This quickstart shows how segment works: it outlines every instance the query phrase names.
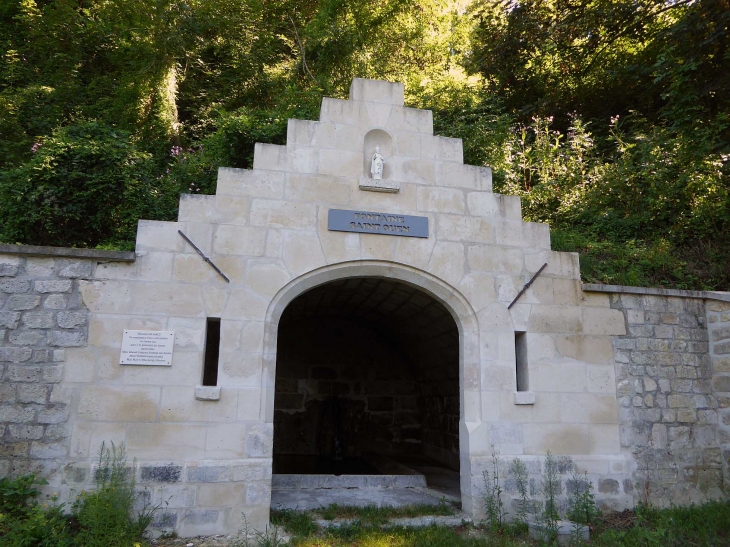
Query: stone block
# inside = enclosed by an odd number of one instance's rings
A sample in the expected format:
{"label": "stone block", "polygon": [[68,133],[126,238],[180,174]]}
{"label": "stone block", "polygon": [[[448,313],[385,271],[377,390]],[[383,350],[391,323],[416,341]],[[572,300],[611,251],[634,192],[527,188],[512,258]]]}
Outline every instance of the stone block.
{"label": "stone block", "polygon": [[524,454],[544,455],[549,449],[554,455],[577,455],[590,453],[590,442],[586,425],[560,424],[550,424],[546,423],[534,424],[524,424]]}
{"label": "stone block", "polygon": [[[434,185],[436,177],[436,162],[428,160],[418,159],[406,157],[394,156],[386,166],[385,172],[387,179],[404,183],[412,183],[418,185]],[[401,193],[403,190],[404,184],[401,184]],[[463,212],[461,211],[450,211],[453,212]]]}
{"label": "stone block", "polygon": [[586,334],[611,335],[626,335],[626,330],[623,313],[618,310],[595,308],[583,308],[583,332]]}
{"label": "stone block", "polygon": [[215,233],[213,244],[214,252],[223,255],[238,255],[261,256],[264,254],[266,242],[266,229],[228,225],[218,227]]}
{"label": "stone block", "polygon": [[234,390],[223,390],[218,401],[213,402],[197,400],[194,396],[194,390],[186,386],[167,386],[162,388],[159,419],[165,422],[198,421],[196,422],[221,421],[230,421],[236,418],[237,394]]}
{"label": "stone block", "polygon": [[282,198],[285,182],[285,173],[277,172],[255,171],[242,169],[230,168],[224,168],[220,167],[218,172],[217,195],[226,195],[247,196],[267,198]]}
{"label": "stone block", "polygon": [[493,272],[506,273],[518,275],[521,274],[524,268],[524,252],[520,249],[516,249],[479,245],[470,245],[468,248],[468,264],[471,269],[487,272]]}
{"label": "stone block", "polygon": [[[320,175],[339,177],[361,177],[365,172],[363,156],[361,152],[348,151],[344,150],[329,150],[325,149],[319,151],[317,171]],[[394,173],[395,166],[393,158],[385,165],[384,176],[390,179],[400,180]]]}
{"label": "stone block", "polygon": [[179,424],[140,423],[129,429],[126,436],[129,455],[141,459],[168,461],[171,454],[184,454],[188,460],[192,460],[202,458],[204,454],[206,427],[201,425]]}
{"label": "stone block", "polygon": [[132,387],[89,385],[81,388],[79,397],[78,416],[83,419],[90,420],[122,421],[135,422],[156,420],[158,411],[158,402],[160,398],[160,388],[136,386]]}
{"label": "stone block", "polygon": [[14,439],[25,440],[38,440],[42,438],[44,433],[44,428],[40,425],[20,425],[12,424],[8,426],[9,436]]}
{"label": "stone block", "polygon": [[482,243],[492,243],[494,238],[492,227],[487,221],[472,217],[448,215],[440,215],[436,232],[438,240],[464,241]]}
{"label": "stone block", "polygon": [[0,312],[0,327],[10,329],[16,329],[18,328],[21,315],[19,312]]}
{"label": "stone block", "polygon": [[140,483],[159,483],[169,484],[181,482],[183,466],[172,463],[167,464],[145,464],[140,467]]}
{"label": "stone block", "polygon": [[235,422],[234,424],[217,424],[209,426],[207,432],[205,448],[205,459],[239,459],[245,457],[245,435],[249,426]]}
{"label": "stone block", "polygon": [[212,267],[206,263],[198,255],[177,255],[174,260],[172,279],[175,281],[180,281],[188,283],[202,283],[211,282],[218,275]]}
{"label": "stone block", "polygon": [[[31,359],[32,351],[30,348],[22,347],[0,347],[0,362],[22,363]],[[38,367],[12,367],[9,369],[12,376],[14,370],[37,368]],[[34,380],[26,380],[30,382]]]}
{"label": "stone block", "polygon": [[326,263],[321,246],[317,237],[306,235],[291,235],[286,238],[283,247],[283,260],[288,270],[291,274],[296,276],[321,266]]}
{"label": "stone block", "polygon": [[320,112],[320,122],[331,122],[337,124],[341,124],[359,126],[365,126],[369,125],[369,119],[367,111],[363,102],[359,101],[350,101],[325,97],[322,100]]}
{"label": "stone block", "polygon": [[[72,280],[36,280],[34,284],[34,288],[37,293],[66,293],[71,291],[72,285]],[[26,290],[21,292],[27,292]]]}
{"label": "stone block", "polygon": [[418,209],[421,211],[428,211],[444,213],[455,213],[460,214],[465,211],[464,194],[461,190],[442,188],[425,187],[417,189],[417,197]]}
{"label": "stone block", "polygon": [[438,242],[434,247],[428,267],[428,271],[442,279],[453,286],[457,285],[464,275],[465,253],[463,244],[459,243],[442,242]]}
{"label": "stone block", "polygon": [[31,444],[30,454],[32,458],[43,459],[51,459],[64,458],[67,454],[67,448],[65,443],[51,443],[36,441]]}
{"label": "stone block", "polygon": [[285,171],[287,167],[287,146],[261,143],[256,143],[254,151],[254,161],[253,166],[254,170]]}
{"label": "stone block", "polygon": [[[289,174],[287,178],[285,193],[287,199],[308,204],[315,202],[322,202],[329,203],[344,204],[349,201],[350,191],[350,187],[349,183],[342,179],[325,176],[307,175]],[[310,226],[308,220],[305,226]]]}
{"label": "stone block", "polygon": [[586,373],[586,365],[580,362],[572,362],[538,362],[531,364],[530,371],[530,384],[536,386],[540,386],[539,394],[542,395],[542,391],[567,392],[583,392],[586,388],[587,384]]}
{"label": "stone block", "polygon": [[[14,294],[8,298],[6,306],[9,310],[18,311],[32,310],[38,306],[41,301],[41,297],[36,295]],[[0,323],[2,322],[1,315],[0,316]]]}
{"label": "stone block", "polygon": [[730,302],[726,301],[714,300],[707,300],[706,305],[707,311],[712,312],[721,312],[730,311]]}
{"label": "stone block", "polygon": [[0,259],[0,277],[12,277],[17,275],[19,270],[20,262],[20,258],[11,256],[2,256]]}
{"label": "stone block", "polygon": [[87,313],[79,311],[77,312],[65,311],[57,312],[58,327],[69,329],[82,327],[87,324]]}
{"label": "stone block", "polygon": [[712,386],[714,391],[721,392],[730,392],[730,375],[714,375],[712,379]]}
{"label": "stone block", "polygon": [[618,423],[618,411],[616,397],[612,395],[592,394],[565,394],[561,396],[561,414],[564,422],[602,424],[611,424]]}
{"label": "stone block", "polygon": [[291,144],[286,147],[286,170],[290,172],[307,173],[316,173],[318,162],[318,152],[316,148],[292,145]]}
{"label": "stone block", "polygon": [[712,365],[714,373],[730,372],[730,357],[724,357],[726,358],[718,357],[712,357]]}
{"label": "stone block", "polygon": [[0,458],[27,458],[30,444],[30,443],[26,441],[6,442],[0,442]]}
{"label": "stone block", "polygon": [[216,401],[220,399],[220,394],[221,390],[220,386],[196,386],[194,391],[195,399],[203,401]]}
{"label": "stone block", "polygon": [[68,278],[90,278],[93,274],[94,261],[86,260],[58,260],[59,272],[59,277]]}
{"label": "stone block", "polygon": [[287,144],[323,148],[333,148],[340,143],[335,138],[335,124],[305,120],[289,119],[287,127]]}
{"label": "stone block", "polygon": [[46,297],[46,299],[42,306],[48,310],[61,310],[65,309],[68,304],[67,296],[60,294],[51,294]]}
{"label": "stone block", "polygon": [[398,106],[394,104],[386,124],[387,129],[404,130],[429,135],[433,135],[433,118],[432,111]]}
{"label": "stone block", "polygon": [[[395,154],[399,156],[408,156],[417,158],[420,157],[420,143],[421,135],[417,133],[402,131],[394,133],[395,149]],[[361,146],[358,139],[358,147],[352,149],[360,150]]]}
{"label": "stone block", "polygon": [[717,355],[726,355],[730,354],[730,342],[725,342],[721,343],[716,343],[713,347],[713,352]]}
{"label": "stone block", "polygon": [[0,292],[4,292],[10,294],[16,294],[27,293],[30,289],[30,281],[21,279],[0,279]]}
{"label": "stone block", "polygon": [[711,330],[712,340],[714,342],[730,339],[730,325],[725,327],[716,327]]}
{"label": "stone block", "polygon": [[613,358],[613,350],[610,337],[606,336],[576,335],[557,336],[556,338],[557,350],[561,355],[594,364],[602,364],[611,362]]}
{"label": "stone block", "polygon": [[35,417],[35,410],[31,407],[0,405],[0,422],[11,423],[28,423],[33,421]]}
{"label": "stone block", "polygon": [[188,284],[178,284],[146,283],[138,286],[134,293],[133,311],[153,315],[192,316],[202,315],[203,310],[203,301],[200,287]]}
{"label": "stone block", "polygon": [[[529,321],[529,331],[539,333],[547,333],[562,334],[579,333],[583,330],[581,314],[581,308],[576,306],[557,306],[535,305],[532,309]],[[599,311],[604,311],[599,308],[594,308]]]}
{"label": "stone block", "polygon": [[22,403],[27,403],[46,404],[50,389],[49,386],[42,384],[20,384],[17,388],[17,402]]}
{"label": "stone block", "polygon": [[252,202],[250,222],[254,226],[259,226],[300,229],[314,227],[316,223],[316,207],[310,203],[303,203],[292,201],[284,201],[262,200],[257,199]]}
{"label": "stone block", "polygon": [[27,327],[33,329],[44,329],[53,328],[55,325],[54,316],[53,312],[28,312],[23,315],[23,324]]}
{"label": "stone block", "polygon": [[435,160],[449,162],[463,163],[463,148],[461,139],[436,136],[427,136],[423,135],[421,139],[421,157],[425,159]]}
{"label": "stone block", "polygon": [[78,347],[86,345],[86,333],[82,331],[49,331],[47,334],[48,344],[49,346],[64,347]]}
{"label": "stone block", "polygon": [[404,103],[404,88],[403,84],[383,81],[356,78],[351,82],[350,93],[350,101],[363,101],[402,106]]}
{"label": "stone block", "polygon": [[273,424],[256,424],[249,429],[245,439],[246,455],[252,458],[271,458],[273,443]]}

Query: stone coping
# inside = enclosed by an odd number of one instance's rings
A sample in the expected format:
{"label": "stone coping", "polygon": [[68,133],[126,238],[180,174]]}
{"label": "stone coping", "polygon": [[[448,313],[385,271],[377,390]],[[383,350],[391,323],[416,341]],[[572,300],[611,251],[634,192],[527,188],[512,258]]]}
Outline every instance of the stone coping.
{"label": "stone coping", "polygon": [[700,291],[658,288],[641,287],[614,285],[592,284],[583,284],[581,289],[585,292],[624,293],[632,294],[690,298],[726,301],[730,302],[730,292],[718,291]]}
{"label": "stone coping", "polygon": [[59,257],[80,258],[95,259],[107,261],[133,262],[137,255],[132,251],[114,251],[93,249],[77,248],[71,248],[48,246],[39,246],[8,244],[4,244],[0,243],[0,254],[15,254],[48,257]]}

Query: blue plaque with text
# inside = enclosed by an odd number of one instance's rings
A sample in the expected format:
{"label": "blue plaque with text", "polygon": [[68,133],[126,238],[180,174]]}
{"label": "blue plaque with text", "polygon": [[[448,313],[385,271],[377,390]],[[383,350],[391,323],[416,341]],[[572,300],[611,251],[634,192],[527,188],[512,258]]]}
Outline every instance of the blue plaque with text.
{"label": "blue plaque with text", "polygon": [[429,237],[428,221],[426,217],[374,212],[330,209],[328,217],[328,229],[332,231],[338,231],[375,234],[425,238]]}

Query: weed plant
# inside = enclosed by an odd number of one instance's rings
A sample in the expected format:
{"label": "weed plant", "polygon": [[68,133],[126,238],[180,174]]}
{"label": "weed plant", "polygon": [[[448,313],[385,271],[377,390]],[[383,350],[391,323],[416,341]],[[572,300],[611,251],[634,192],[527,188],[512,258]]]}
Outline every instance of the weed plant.
{"label": "weed plant", "polygon": [[515,516],[516,525],[527,526],[527,518],[532,504],[530,498],[528,490],[529,488],[529,475],[526,464],[520,458],[515,458],[511,464],[512,473],[515,481],[515,485],[520,497],[518,507]]}
{"label": "weed plant", "polygon": [[601,514],[595,504],[595,500],[592,483],[588,480],[586,471],[582,475],[574,468],[572,473],[571,484],[568,501],[569,509],[567,516],[570,520],[583,525],[589,525]]}
{"label": "weed plant", "polygon": [[91,492],[83,492],[74,504],[74,510],[80,529],[76,539],[77,545],[87,547],[131,547],[142,539],[142,534],[149,524],[156,508],[144,503],[142,509],[133,517],[134,507],[139,495],[135,490],[134,469],[127,467],[125,447],[123,443],[119,445],[102,443],[99,452],[97,469],[95,473],[95,490]]}
{"label": "weed plant", "polygon": [[502,529],[505,515],[504,507],[501,498],[503,491],[500,483],[499,474],[499,453],[492,445],[491,462],[491,469],[483,472],[485,487],[484,497],[486,517],[486,522],[490,530],[495,532]]}

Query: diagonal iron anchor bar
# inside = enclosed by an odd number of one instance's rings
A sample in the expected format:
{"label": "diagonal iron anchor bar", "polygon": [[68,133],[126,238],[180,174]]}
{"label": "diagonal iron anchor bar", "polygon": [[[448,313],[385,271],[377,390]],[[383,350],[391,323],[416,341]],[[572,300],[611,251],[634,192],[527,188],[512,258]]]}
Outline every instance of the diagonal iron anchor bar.
{"label": "diagonal iron anchor bar", "polygon": [[545,268],[547,267],[548,263],[544,263],[541,267],[525,285],[523,288],[514,299],[508,307],[508,311],[513,306],[526,291]]}
{"label": "diagonal iron anchor bar", "polygon": [[228,282],[230,283],[230,279],[211,261],[209,257],[204,254],[180,229],[178,232],[198,253],[203,259],[206,262],[222,277]]}

